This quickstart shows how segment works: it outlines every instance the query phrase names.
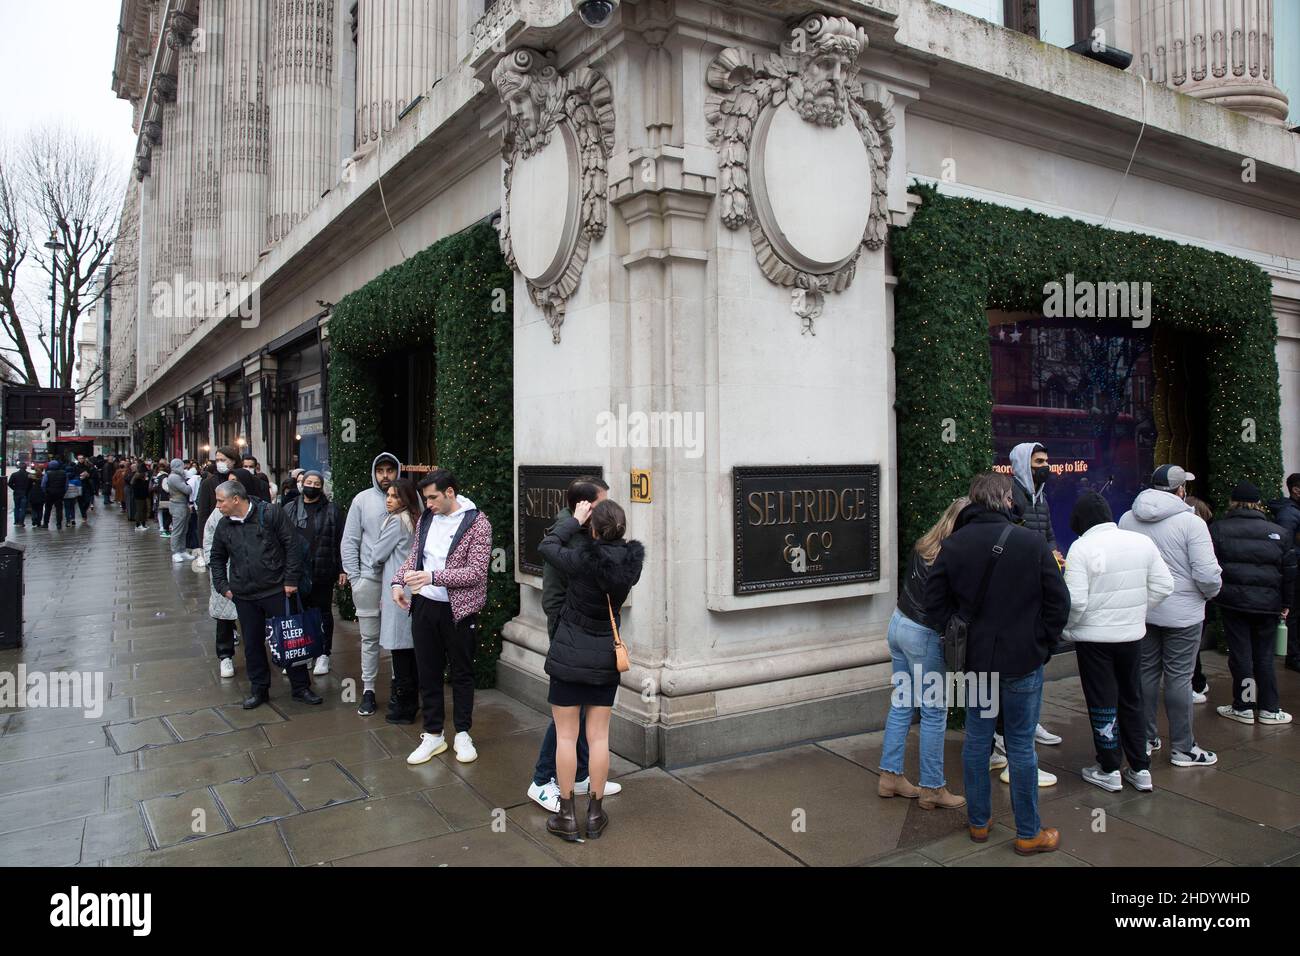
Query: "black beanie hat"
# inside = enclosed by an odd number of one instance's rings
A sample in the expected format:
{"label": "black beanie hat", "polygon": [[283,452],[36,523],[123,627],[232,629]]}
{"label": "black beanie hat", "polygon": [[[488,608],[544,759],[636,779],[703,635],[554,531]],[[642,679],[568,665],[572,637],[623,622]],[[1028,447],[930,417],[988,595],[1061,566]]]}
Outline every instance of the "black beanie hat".
{"label": "black beanie hat", "polygon": [[1233,500],[1245,503],[1258,503],[1261,499],[1261,494],[1257,486],[1248,481],[1243,480],[1236,485],[1231,496]]}
{"label": "black beanie hat", "polygon": [[1091,528],[1099,524],[1113,521],[1113,513],[1106,499],[1096,492],[1089,491],[1081,495],[1075,504],[1070,522],[1070,528],[1076,536],[1081,536]]}

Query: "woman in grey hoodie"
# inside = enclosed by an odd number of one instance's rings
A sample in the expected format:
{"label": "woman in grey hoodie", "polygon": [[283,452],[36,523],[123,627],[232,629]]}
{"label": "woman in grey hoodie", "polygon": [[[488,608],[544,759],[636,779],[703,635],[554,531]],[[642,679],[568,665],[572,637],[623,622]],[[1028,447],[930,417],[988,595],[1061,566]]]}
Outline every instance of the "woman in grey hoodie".
{"label": "woman in grey hoodie", "polygon": [[183,563],[186,559],[186,527],[189,516],[189,500],[191,491],[185,471],[184,462],[178,458],[170,460],[170,473],[163,483],[163,489],[168,496],[168,508],[171,518],[171,536],[169,540],[173,563]]}

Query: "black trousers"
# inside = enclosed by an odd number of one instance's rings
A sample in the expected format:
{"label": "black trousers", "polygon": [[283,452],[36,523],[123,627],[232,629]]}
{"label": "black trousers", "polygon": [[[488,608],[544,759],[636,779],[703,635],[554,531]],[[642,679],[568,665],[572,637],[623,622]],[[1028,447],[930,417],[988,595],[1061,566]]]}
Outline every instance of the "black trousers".
{"label": "black trousers", "polygon": [[316,607],[321,612],[324,654],[328,656],[332,653],[332,641],[334,629],[334,620],[332,611],[335,577],[324,581],[315,581],[311,592],[304,596],[304,606]]}
{"label": "black trousers", "polygon": [[1279,698],[1274,665],[1276,634],[1278,615],[1245,613],[1221,608],[1220,613],[1229,652],[1229,667],[1233,682],[1233,705],[1235,709],[1275,711],[1279,710]]}
{"label": "black trousers", "polygon": [[[241,633],[243,637],[245,660],[250,684],[253,690],[269,690],[271,677],[270,664],[266,647],[266,629],[269,618],[284,615],[285,595],[281,592],[270,597],[254,600],[234,598]],[[309,667],[305,664],[288,667],[288,675],[291,686],[294,691],[310,686]]]}
{"label": "black trousers", "polygon": [[216,619],[215,649],[218,659],[233,658],[235,651],[235,621]]}
{"label": "black trousers", "polygon": [[456,623],[449,602],[434,601],[417,594],[412,599],[412,633],[417,665],[425,732],[436,735],[442,733],[444,721],[443,674],[449,663],[453,696],[453,721],[456,732],[467,732],[471,729],[474,694],[473,659],[477,635],[477,615],[471,615]]}
{"label": "black trousers", "polygon": [[64,506],[62,497],[53,499],[47,497],[44,504],[41,525],[48,528],[51,516],[55,517],[56,523],[56,528],[62,529],[64,521]]}
{"label": "black trousers", "polygon": [[1300,667],[1300,576],[1298,574],[1291,608],[1287,621],[1288,638],[1286,662],[1294,667]]}
{"label": "black trousers", "polygon": [[1135,770],[1149,770],[1150,759],[1146,752],[1145,728],[1140,677],[1141,641],[1109,643],[1079,641],[1075,643],[1077,664],[1089,713],[1098,764],[1103,772],[1111,773],[1121,768],[1122,756],[1126,756],[1130,767]]}

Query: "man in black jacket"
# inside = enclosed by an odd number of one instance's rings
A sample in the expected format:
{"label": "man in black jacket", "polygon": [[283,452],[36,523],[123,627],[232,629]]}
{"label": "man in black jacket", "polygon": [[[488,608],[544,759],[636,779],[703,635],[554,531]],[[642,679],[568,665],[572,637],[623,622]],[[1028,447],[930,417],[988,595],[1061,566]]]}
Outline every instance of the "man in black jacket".
{"label": "man in black jacket", "polygon": [[242,460],[242,467],[252,473],[257,482],[257,489],[249,488],[250,493],[264,501],[271,501],[269,477],[260,471],[260,467],[256,457],[246,454]]}
{"label": "man in black jacket", "polygon": [[1212,602],[1219,606],[1229,653],[1229,664],[1233,682],[1233,703],[1216,708],[1220,716],[1245,724],[1286,724],[1292,721],[1291,715],[1281,710],[1273,661],[1278,618],[1288,618],[1295,595],[1296,557],[1290,531],[1272,521],[1261,503],[1259,488],[1244,480],[1234,488],[1228,510],[1209,527],[1216,557],[1222,568],[1223,586]]}
{"label": "man in black jacket", "polygon": [[215,506],[215,489],[221,484],[231,479],[231,472],[238,467],[238,451],[232,446],[221,446],[216,451],[215,458],[216,472],[205,477],[201,482],[196,501],[198,516],[198,525],[201,534]]}
{"label": "man in black jacket", "polygon": [[[293,527],[278,505],[251,500],[247,489],[237,481],[228,481],[216,487],[216,506],[223,516],[214,529],[210,565],[213,590],[235,602],[252,693],[243,703],[244,709],[254,709],[269,700],[270,671],[264,639],[268,619],[284,615],[288,596],[298,591],[301,558]],[[318,705],[323,699],[311,691],[309,670],[305,664],[287,668],[294,699]]]}
{"label": "man in black jacket", "polygon": [[[1300,562],[1300,473],[1293,473],[1286,478],[1287,497],[1268,502],[1276,523],[1288,531],[1296,558]],[[1285,666],[1287,670],[1300,671],[1300,614],[1293,610],[1300,606],[1300,575],[1297,575],[1297,588],[1293,591],[1291,605],[1293,612],[1287,616],[1288,641]]]}
{"label": "man in black jacket", "polygon": [[304,605],[319,608],[322,617],[323,653],[316,659],[314,673],[318,675],[328,675],[334,625],[332,606],[335,586],[340,586],[341,566],[341,544],[344,527],[344,520],[339,508],[324,495],[322,474],[315,470],[304,473],[302,492],[283,507],[285,514],[307,544],[307,550],[311,557],[311,592],[304,596]]}
{"label": "man in black jacket", "polygon": [[[29,493],[33,482],[31,476],[24,465],[8,477],[7,484],[12,494],[13,514],[15,527],[25,527],[25,521],[28,507]],[[34,516],[33,524],[39,523],[38,517]]]}
{"label": "man in black jacket", "polygon": [[44,509],[41,522],[43,528],[48,528],[51,515],[55,517],[57,529],[62,530],[64,519],[64,507],[63,502],[68,486],[67,473],[63,468],[61,460],[56,457],[51,459],[41,480],[44,496]]}
{"label": "man in black jacket", "polygon": [[[945,540],[927,578],[925,595],[926,617],[942,630],[955,613],[969,623],[966,670],[977,673],[990,701],[967,707],[963,759],[971,839],[980,843],[987,841],[992,807],[987,763],[998,710],[1004,718],[1012,801],[1017,827],[1016,852],[1026,854],[1056,850],[1060,834],[1055,828],[1042,828],[1038,813],[1038,769],[1033,737],[1040,710],[1044,666],[1069,617],[1069,593],[1048,543],[1042,534],[1010,524],[1014,500],[1011,477],[989,472],[974,478],[969,489],[970,505],[959,515],[955,532]],[[988,585],[980,601],[981,582],[988,573]]]}

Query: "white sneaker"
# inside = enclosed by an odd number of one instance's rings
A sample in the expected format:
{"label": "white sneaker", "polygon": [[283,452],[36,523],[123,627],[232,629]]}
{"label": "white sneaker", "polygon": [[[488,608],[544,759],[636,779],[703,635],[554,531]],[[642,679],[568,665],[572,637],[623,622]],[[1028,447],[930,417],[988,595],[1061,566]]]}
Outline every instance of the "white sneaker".
{"label": "white sneaker", "polygon": [[[574,791],[574,795],[588,795],[590,788],[590,776],[581,781],[575,782]],[[602,799],[616,794],[621,792],[622,788],[620,784],[613,781],[607,780]]]}
{"label": "white sneaker", "polygon": [[1093,765],[1082,769],[1081,773],[1083,780],[1109,792],[1120,792],[1122,788],[1122,780],[1120,771],[1118,770],[1109,773],[1102,771],[1099,765]]}
{"label": "white sneaker", "polygon": [[462,763],[466,763],[473,762],[477,757],[477,752],[473,744],[472,737],[466,732],[458,732],[455,737],[453,745],[455,750],[457,760]]}
{"label": "white sneaker", "polygon": [[233,678],[235,675],[235,666],[232,658],[225,658],[220,660],[220,676],[223,678]]}
{"label": "white sneaker", "polygon": [[187,560],[186,554],[182,552],[177,552],[173,554],[171,559],[174,564],[179,564]]}
{"label": "white sneaker", "polygon": [[558,812],[560,803],[560,791],[557,782],[552,778],[548,783],[540,785],[532,782],[528,790],[528,797],[548,811],[552,813]]}
{"label": "white sneaker", "polygon": [[989,771],[999,770],[1008,766],[1008,761],[1006,755],[996,752],[990,755],[989,766]]}
{"label": "white sneaker", "polygon": [[994,742],[994,753],[1004,756],[1006,755],[1005,742],[1003,736],[995,733],[993,738]]}
{"label": "white sneaker", "polygon": [[1217,713],[1222,717],[1241,723],[1249,725],[1253,725],[1256,721],[1255,711],[1244,709],[1237,710],[1232,704],[1220,706],[1216,708]]}
{"label": "white sneaker", "polygon": [[1290,724],[1292,721],[1292,715],[1280,709],[1276,711],[1271,711],[1259,710],[1257,718],[1259,723],[1273,725]]}
{"label": "white sneaker", "polygon": [[422,732],[420,745],[405,759],[409,765],[416,765],[428,762],[435,756],[448,749],[443,734],[435,735]]}
{"label": "white sneaker", "polygon": [[1138,791],[1149,792],[1153,791],[1153,786],[1151,774],[1149,770],[1135,770],[1126,766],[1123,771],[1123,778]]}
{"label": "white sneaker", "polygon": [[1161,750],[1162,745],[1161,738],[1158,737],[1151,740],[1148,740],[1146,750],[1147,756],[1150,756],[1153,752]]}
{"label": "white sneaker", "polygon": [[[1057,783],[1057,776],[1039,768],[1038,773],[1038,788],[1044,788],[1052,786]],[[1009,768],[1003,770],[999,778],[1005,784],[1010,784]]]}
{"label": "white sneaker", "polygon": [[1195,744],[1189,753],[1184,753],[1176,750],[1171,752],[1171,762],[1174,766],[1185,767],[1197,767],[1210,766],[1217,763],[1217,757],[1215,753],[1204,750]]}
{"label": "white sneaker", "polygon": [[1036,742],[1047,745],[1059,745],[1062,741],[1061,737],[1050,732],[1040,724],[1036,724],[1035,733],[1035,738]]}
{"label": "white sneaker", "polygon": [[[1208,700],[1207,695],[1204,691],[1200,692],[1193,690],[1192,693],[1192,700],[1193,704],[1204,704]],[[1206,689],[1208,691],[1208,685]]]}
{"label": "white sneaker", "polygon": [[329,655],[323,654],[316,658],[313,674],[317,676],[328,675],[330,668],[330,662]]}

